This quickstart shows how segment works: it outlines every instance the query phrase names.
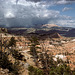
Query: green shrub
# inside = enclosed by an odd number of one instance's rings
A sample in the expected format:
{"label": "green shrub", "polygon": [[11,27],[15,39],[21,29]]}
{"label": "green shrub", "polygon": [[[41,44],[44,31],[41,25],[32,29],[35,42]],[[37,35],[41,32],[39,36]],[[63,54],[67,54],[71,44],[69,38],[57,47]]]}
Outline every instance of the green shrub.
{"label": "green shrub", "polygon": [[15,75],[19,75],[18,71],[19,71],[21,67],[19,67],[19,63],[17,62],[16,64],[16,61],[13,65],[8,59],[8,55],[5,53],[1,53],[4,54],[1,59],[1,56],[0,59],[0,67],[2,67],[4,69],[9,69],[9,72],[11,72]]}
{"label": "green shrub", "polygon": [[15,59],[22,60],[23,60],[24,55],[23,55],[16,50],[11,50],[12,55]]}
{"label": "green shrub", "polygon": [[29,66],[28,71],[29,69],[29,75],[44,75],[44,72],[41,70],[37,68],[32,67],[34,66]]}

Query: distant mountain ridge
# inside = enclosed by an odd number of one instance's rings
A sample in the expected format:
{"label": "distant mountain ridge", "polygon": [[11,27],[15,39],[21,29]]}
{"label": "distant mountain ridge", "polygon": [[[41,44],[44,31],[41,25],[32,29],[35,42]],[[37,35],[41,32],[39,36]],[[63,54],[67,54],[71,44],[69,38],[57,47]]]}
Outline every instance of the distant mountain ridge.
{"label": "distant mountain ridge", "polygon": [[75,37],[75,28],[67,27],[61,27],[57,25],[53,24],[44,24],[43,26],[42,24],[40,28],[23,28],[25,27],[21,28],[6,28],[8,29],[4,28],[6,29],[0,28],[0,32],[7,32],[8,30],[8,33],[12,34],[21,35],[25,35],[30,33],[33,34],[34,33],[35,34],[39,34],[37,35],[41,34],[45,34],[58,33],[63,36],[70,37]]}

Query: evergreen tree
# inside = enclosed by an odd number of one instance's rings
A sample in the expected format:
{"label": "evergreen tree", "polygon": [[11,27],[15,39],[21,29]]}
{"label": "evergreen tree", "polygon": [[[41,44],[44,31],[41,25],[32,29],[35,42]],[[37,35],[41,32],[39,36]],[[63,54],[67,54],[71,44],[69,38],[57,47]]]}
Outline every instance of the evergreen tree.
{"label": "evergreen tree", "polygon": [[10,41],[9,42],[9,46],[13,46],[11,47],[16,46],[16,41],[14,37],[11,37]]}
{"label": "evergreen tree", "polygon": [[37,58],[38,60],[37,49],[37,45],[39,44],[38,39],[36,36],[32,36],[30,39],[31,43],[30,49],[31,53],[33,56],[36,66],[38,66],[38,61]]}

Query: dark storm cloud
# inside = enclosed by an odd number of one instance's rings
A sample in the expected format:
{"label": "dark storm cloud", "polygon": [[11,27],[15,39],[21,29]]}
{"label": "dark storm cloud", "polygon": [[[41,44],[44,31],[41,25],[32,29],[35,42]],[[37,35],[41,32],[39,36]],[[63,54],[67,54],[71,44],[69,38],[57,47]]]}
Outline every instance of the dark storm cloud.
{"label": "dark storm cloud", "polygon": [[[66,25],[70,25],[71,24],[68,23],[70,22],[69,19],[71,17],[62,15],[60,15],[60,11],[48,9],[47,8],[48,2],[49,4],[49,6],[53,4],[63,4],[67,2],[60,0],[0,0],[0,26],[3,25],[7,26],[8,27],[33,27],[37,25],[40,25],[50,23],[56,24],[60,25],[58,24],[64,25],[65,22]],[[73,25],[74,25],[74,21],[75,22],[73,19],[73,23],[71,22],[72,24],[71,25]]]}
{"label": "dark storm cloud", "polygon": [[25,0],[27,1],[38,2],[42,1],[40,0]]}
{"label": "dark storm cloud", "polygon": [[[28,1],[35,2],[35,3],[43,1],[41,2],[46,2],[49,3],[47,2],[51,3],[49,2],[56,4],[61,4],[59,3],[64,4],[66,4],[74,2],[75,0],[25,0]],[[19,3],[17,2],[21,0],[16,0],[16,3]]]}
{"label": "dark storm cloud", "polygon": [[19,0],[16,0],[16,4],[17,4]]}
{"label": "dark storm cloud", "polygon": [[75,1],[75,0],[65,0],[68,1]]}

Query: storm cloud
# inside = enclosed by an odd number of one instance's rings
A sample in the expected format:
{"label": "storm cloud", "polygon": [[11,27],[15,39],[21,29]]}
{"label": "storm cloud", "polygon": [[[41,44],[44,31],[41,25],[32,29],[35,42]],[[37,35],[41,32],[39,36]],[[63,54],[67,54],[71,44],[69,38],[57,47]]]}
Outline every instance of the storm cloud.
{"label": "storm cloud", "polygon": [[[52,23],[56,24],[61,25],[61,26],[67,24],[65,25],[69,25],[72,24],[72,22],[69,23],[69,21],[71,18],[70,16],[62,15],[61,16],[60,11],[56,10],[48,9],[50,7],[55,4],[63,4],[68,3],[67,1],[69,0],[0,0],[0,25],[2,25],[6,27],[33,27],[37,25],[39,26],[43,24],[48,24],[48,23],[52,24]],[[74,21],[75,22],[73,19],[73,26],[74,25]],[[64,22],[63,24],[60,22]],[[68,23],[66,23],[67,21]],[[50,4],[47,4],[48,3]]]}
{"label": "storm cloud", "polygon": [[25,0],[27,1],[38,2],[42,1],[40,0]]}

